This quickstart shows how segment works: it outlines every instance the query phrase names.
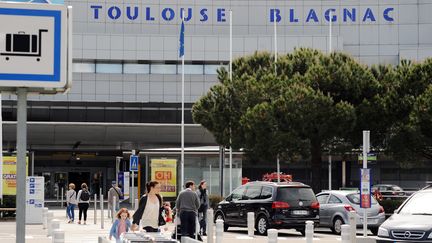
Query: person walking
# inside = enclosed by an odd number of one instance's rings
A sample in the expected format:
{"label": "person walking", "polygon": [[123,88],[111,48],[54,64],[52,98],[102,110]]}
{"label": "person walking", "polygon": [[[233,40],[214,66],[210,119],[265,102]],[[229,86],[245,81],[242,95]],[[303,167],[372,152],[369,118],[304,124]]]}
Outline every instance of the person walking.
{"label": "person walking", "polygon": [[82,183],[81,185],[81,189],[78,193],[77,197],[78,201],[79,215],[79,219],[78,224],[81,224],[82,214],[84,217],[84,226],[86,223],[87,215],[87,211],[89,207],[90,195],[90,191],[89,193],[88,187],[86,183]]}
{"label": "person walking", "polygon": [[192,181],[187,181],[185,185],[186,189],[181,192],[180,193],[176,201],[176,205],[177,211],[180,216],[181,228],[181,232],[182,236],[187,236],[194,239],[195,230],[196,224],[196,219],[198,211],[200,204],[199,199],[196,193],[194,192],[195,188],[195,183]]}
{"label": "person walking", "polygon": [[120,235],[123,233],[128,232],[131,226],[130,218],[130,214],[126,208],[121,208],[117,213],[115,217],[117,218],[114,222],[112,226],[110,231],[109,240],[112,240],[112,236],[116,239],[116,243],[120,243]]}
{"label": "person walking", "polygon": [[196,192],[198,197],[200,201],[200,205],[198,209],[198,216],[200,227],[200,233],[205,236],[207,235],[206,232],[206,220],[207,210],[209,206],[209,199],[206,187],[207,187],[206,181],[202,180],[199,185],[198,189]]}
{"label": "person walking", "polygon": [[68,223],[73,223],[74,221],[74,209],[77,204],[77,195],[75,189],[75,185],[74,183],[70,183],[69,185],[69,189],[66,194],[67,211],[67,215],[69,219]]}
{"label": "person walking", "polygon": [[162,198],[160,195],[161,185],[156,181],[151,181],[146,184],[147,195],[146,193],[139,201],[139,206],[137,210],[133,216],[133,222],[131,229],[133,231],[137,230],[142,218],[143,225],[143,229],[149,232],[157,232],[159,226],[165,225],[166,223],[162,215],[162,209],[163,211],[162,202]]}
{"label": "person walking", "polygon": [[[113,207],[115,212],[116,212],[119,210],[120,206],[120,198],[124,196],[123,195],[121,191],[121,188],[118,187],[116,181],[112,181],[112,185],[108,192],[108,215],[111,215],[112,218],[113,216],[111,214]],[[115,205],[113,205],[114,201],[115,198]]]}

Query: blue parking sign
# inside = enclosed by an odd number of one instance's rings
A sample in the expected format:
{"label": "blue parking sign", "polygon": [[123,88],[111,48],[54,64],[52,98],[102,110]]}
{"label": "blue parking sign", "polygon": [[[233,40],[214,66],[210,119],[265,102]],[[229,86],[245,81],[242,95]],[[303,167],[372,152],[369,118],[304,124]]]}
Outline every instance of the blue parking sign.
{"label": "blue parking sign", "polygon": [[136,172],[138,171],[138,165],[139,159],[138,161],[138,156],[134,155],[130,156],[130,167],[129,167],[130,169],[128,170]]}

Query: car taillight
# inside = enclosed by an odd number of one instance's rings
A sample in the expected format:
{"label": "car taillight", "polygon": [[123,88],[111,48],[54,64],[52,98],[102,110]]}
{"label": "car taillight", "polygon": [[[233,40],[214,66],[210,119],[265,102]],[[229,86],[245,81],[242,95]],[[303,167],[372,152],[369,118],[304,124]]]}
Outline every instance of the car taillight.
{"label": "car taillight", "polygon": [[355,210],[352,206],[348,205],[344,205],[344,207],[348,212],[351,211],[355,211]]}
{"label": "car taillight", "polygon": [[381,206],[380,205],[379,213],[384,213],[385,212],[383,207]]}
{"label": "car taillight", "polygon": [[281,202],[278,201],[274,202],[272,204],[272,209],[285,209],[290,207],[291,206],[287,203],[285,202]]}
{"label": "car taillight", "polygon": [[319,202],[312,202],[310,207],[313,209],[319,209],[320,207],[320,206]]}

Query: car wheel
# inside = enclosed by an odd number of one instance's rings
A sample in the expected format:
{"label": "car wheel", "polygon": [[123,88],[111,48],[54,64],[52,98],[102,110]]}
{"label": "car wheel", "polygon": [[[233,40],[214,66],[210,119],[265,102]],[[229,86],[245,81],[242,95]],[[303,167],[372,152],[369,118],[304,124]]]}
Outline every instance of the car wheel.
{"label": "car wheel", "polygon": [[224,232],[227,232],[229,227],[229,226],[225,221],[224,217],[221,213],[217,213],[215,218],[215,222],[216,224],[216,220],[220,219],[224,221],[224,225],[223,229],[224,227]]}
{"label": "car wheel", "polygon": [[258,217],[256,223],[256,229],[259,235],[265,235],[267,234],[268,226],[269,226],[267,217],[263,215],[262,215]]}
{"label": "car wheel", "polygon": [[339,217],[336,217],[333,221],[333,226],[331,228],[332,232],[339,235],[341,234],[341,227],[344,223],[343,219]]}
{"label": "car wheel", "polygon": [[369,231],[371,231],[373,235],[377,235],[378,233],[378,228],[377,227],[373,227],[369,229],[371,230]]}

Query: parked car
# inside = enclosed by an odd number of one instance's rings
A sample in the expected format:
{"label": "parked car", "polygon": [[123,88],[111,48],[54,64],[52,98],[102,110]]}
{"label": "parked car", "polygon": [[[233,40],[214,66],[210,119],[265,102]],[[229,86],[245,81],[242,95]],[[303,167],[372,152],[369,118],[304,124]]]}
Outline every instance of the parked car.
{"label": "parked car", "polygon": [[383,197],[384,198],[391,199],[392,196],[405,196],[406,194],[402,188],[396,185],[386,184],[377,184],[372,187],[372,192],[379,191]]}
{"label": "parked car", "polygon": [[[326,191],[321,193],[317,194],[317,199],[320,204],[320,226],[329,227],[333,233],[340,234],[341,232],[341,226],[348,223],[348,215],[350,211],[355,211],[357,214],[357,227],[363,227],[363,210],[360,206],[360,194],[356,191]],[[378,232],[378,228],[385,220],[385,215],[383,207],[378,204],[376,200],[372,196],[371,208],[367,209],[368,221],[368,227],[375,236]]]}
{"label": "parked car", "polygon": [[395,211],[393,215],[384,222],[379,228],[377,242],[432,242],[432,187],[428,187],[417,192],[412,195]]}
{"label": "parked car", "polygon": [[225,232],[230,226],[243,227],[247,227],[247,212],[255,212],[255,228],[258,234],[263,235],[267,234],[267,230],[271,228],[282,229],[293,228],[305,235],[305,222],[309,220],[317,224],[319,223],[319,204],[311,187],[302,183],[296,182],[286,182],[280,183],[259,181],[261,182],[250,182],[235,189],[226,199],[219,203],[215,212],[215,219],[223,219]]}

